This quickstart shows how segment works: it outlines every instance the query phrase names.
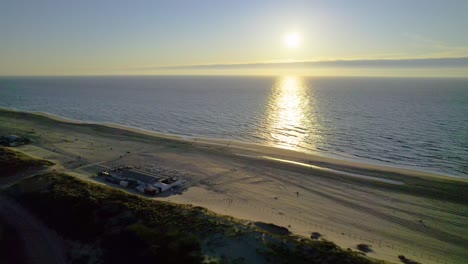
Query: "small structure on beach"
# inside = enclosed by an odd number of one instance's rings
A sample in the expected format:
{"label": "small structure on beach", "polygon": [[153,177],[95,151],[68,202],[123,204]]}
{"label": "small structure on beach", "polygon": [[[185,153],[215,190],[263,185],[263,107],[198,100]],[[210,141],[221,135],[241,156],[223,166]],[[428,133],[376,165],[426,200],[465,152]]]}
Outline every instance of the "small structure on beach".
{"label": "small structure on beach", "polygon": [[133,180],[139,183],[140,184],[150,184],[155,182],[159,179],[156,175],[143,171],[132,168],[127,168],[125,169],[121,169],[119,174],[124,178]]}
{"label": "small structure on beach", "polygon": [[172,178],[167,178],[153,184],[153,186],[159,188],[161,193],[162,192],[180,186],[184,183],[183,182],[182,180],[175,177],[170,177]]}
{"label": "small structure on beach", "polygon": [[10,134],[3,136],[0,137],[0,145],[11,147],[22,145],[26,144],[31,142],[32,141],[28,138],[22,137],[16,135]]}
{"label": "small structure on beach", "polygon": [[149,195],[155,195],[162,192],[178,187],[184,184],[184,181],[176,177],[162,177],[158,175],[148,172],[139,170],[134,168],[130,166],[122,166],[109,171],[103,171],[98,174],[106,177],[106,181],[118,184],[123,187],[133,188],[137,191]]}
{"label": "small structure on beach", "polygon": [[103,173],[101,173],[101,175],[105,175],[106,177],[106,181],[113,183],[120,184],[120,182],[125,180],[126,179],[117,175],[109,175],[111,174],[106,175]]}

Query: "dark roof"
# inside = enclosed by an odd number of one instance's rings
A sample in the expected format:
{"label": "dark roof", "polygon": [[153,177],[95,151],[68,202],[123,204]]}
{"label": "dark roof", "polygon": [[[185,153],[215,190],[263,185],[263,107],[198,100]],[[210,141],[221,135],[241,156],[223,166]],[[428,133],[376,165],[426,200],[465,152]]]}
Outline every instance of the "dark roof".
{"label": "dark roof", "polygon": [[6,139],[12,141],[16,141],[20,139],[20,137],[15,135],[7,135],[3,137]]}
{"label": "dark roof", "polygon": [[146,183],[150,183],[158,180],[159,179],[156,175],[152,175],[152,174],[146,172],[133,169],[125,169],[121,171],[121,176],[123,177],[141,181]]}

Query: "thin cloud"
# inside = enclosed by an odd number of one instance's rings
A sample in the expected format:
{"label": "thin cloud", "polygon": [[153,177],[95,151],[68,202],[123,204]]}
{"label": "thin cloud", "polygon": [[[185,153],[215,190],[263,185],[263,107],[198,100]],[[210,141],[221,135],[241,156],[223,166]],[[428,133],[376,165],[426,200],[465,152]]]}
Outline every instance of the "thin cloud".
{"label": "thin cloud", "polygon": [[370,68],[468,68],[468,57],[462,57],[460,58],[436,58],[414,59],[377,59],[355,60],[334,60],[312,61],[277,62],[257,63],[221,64],[209,64],[189,65],[165,66],[132,67],[126,70],[136,70],[140,71],[153,70],[182,70],[225,69],[269,69],[288,68],[292,69],[299,68],[310,68],[321,67],[340,68],[345,67]]}

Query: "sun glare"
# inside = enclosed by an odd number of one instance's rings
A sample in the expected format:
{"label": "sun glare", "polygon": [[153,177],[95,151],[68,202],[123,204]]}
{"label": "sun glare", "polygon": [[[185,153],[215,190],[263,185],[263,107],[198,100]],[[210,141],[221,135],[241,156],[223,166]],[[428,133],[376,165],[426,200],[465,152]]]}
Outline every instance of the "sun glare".
{"label": "sun glare", "polygon": [[291,49],[295,49],[295,48],[299,47],[301,40],[301,38],[299,34],[295,32],[293,33],[289,33],[285,35],[284,40],[285,43],[287,47]]}
{"label": "sun glare", "polygon": [[259,134],[267,132],[264,136],[271,137],[277,144],[285,148],[294,149],[306,143],[310,147],[314,148],[316,143],[321,142],[321,138],[315,133],[308,135],[304,133],[304,129],[312,129],[312,132],[319,128],[317,116],[315,115],[316,111],[315,96],[308,87],[306,82],[303,78],[295,76],[279,77],[271,92],[268,101],[266,113],[267,113],[266,122],[267,126],[265,131],[259,131]]}

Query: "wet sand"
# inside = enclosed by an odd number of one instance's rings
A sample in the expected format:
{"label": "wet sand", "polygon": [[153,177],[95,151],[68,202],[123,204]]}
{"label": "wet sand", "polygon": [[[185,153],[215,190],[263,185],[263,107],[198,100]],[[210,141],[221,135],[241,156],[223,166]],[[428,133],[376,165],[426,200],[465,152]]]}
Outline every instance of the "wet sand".
{"label": "wet sand", "polygon": [[183,193],[167,193],[153,199],[166,200],[178,203],[200,205],[219,213],[250,220],[272,223],[286,227],[293,233],[310,237],[311,232],[319,232],[323,237],[336,243],[342,247],[355,249],[358,243],[370,244],[373,250],[368,256],[399,263],[398,254],[425,263],[464,263],[467,259],[468,240],[464,234],[468,234],[468,204],[466,196],[468,192],[468,181],[424,172],[346,161],[262,145],[222,140],[177,137],[111,125],[84,124],[42,115],[0,110],[0,132],[24,135],[33,139],[34,143],[16,149],[36,157],[48,159],[57,163],[53,168],[89,180],[90,170],[127,164],[150,168],[160,166],[177,170],[190,176]]}

